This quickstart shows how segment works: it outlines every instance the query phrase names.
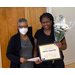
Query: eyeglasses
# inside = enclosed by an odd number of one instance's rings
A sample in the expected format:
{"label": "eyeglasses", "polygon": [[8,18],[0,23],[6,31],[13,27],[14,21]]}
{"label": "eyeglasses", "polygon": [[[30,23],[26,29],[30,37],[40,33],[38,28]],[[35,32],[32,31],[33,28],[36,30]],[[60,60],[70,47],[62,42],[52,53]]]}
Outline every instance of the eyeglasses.
{"label": "eyeglasses", "polygon": [[29,26],[17,26],[20,28],[27,28]]}

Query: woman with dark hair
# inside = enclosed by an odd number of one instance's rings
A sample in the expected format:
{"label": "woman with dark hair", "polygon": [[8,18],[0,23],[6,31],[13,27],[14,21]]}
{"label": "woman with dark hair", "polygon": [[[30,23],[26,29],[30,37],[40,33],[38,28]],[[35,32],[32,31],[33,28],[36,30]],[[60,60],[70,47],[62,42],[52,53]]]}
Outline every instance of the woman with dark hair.
{"label": "woman with dark hair", "polygon": [[[49,13],[43,13],[40,17],[40,21],[42,25],[42,28],[36,31],[38,32],[35,33],[34,40],[34,57],[39,57],[39,51],[37,46],[43,44],[54,43],[55,40],[54,35],[54,29],[53,24],[54,26],[54,20],[53,16]],[[54,64],[53,62],[52,64],[53,60],[51,61],[44,61],[42,62],[38,60],[35,62],[35,67],[38,68],[64,68],[64,62],[63,61],[64,57],[62,51],[63,49],[64,51],[67,47],[67,46],[66,42],[65,37],[64,38],[61,42],[55,44],[59,47],[62,58],[63,59],[55,60],[54,59]]]}

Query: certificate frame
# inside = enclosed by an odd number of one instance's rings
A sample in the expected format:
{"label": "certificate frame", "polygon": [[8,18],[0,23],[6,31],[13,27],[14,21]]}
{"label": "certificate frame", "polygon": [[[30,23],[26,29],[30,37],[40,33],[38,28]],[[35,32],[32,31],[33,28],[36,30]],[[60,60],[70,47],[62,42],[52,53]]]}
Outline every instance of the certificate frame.
{"label": "certificate frame", "polygon": [[55,43],[50,43],[46,44],[38,45],[39,53],[41,62],[42,61],[46,61],[55,60],[62,59],[61,56],[60,50],[56,45]]}

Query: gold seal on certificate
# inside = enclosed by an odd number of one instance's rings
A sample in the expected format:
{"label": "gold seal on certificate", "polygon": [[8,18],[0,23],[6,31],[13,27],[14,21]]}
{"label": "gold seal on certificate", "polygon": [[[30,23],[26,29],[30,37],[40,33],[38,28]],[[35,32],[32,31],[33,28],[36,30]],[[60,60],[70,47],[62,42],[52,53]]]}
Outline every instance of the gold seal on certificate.
{"label": "gold seal on certificate", "polygon": [[50,60],[61,59],[61,57],[60,52],[58,47],[53,43],[54,44],[49,44],[41,45],[37,46],[39,47],[40,59],[43,61]]}

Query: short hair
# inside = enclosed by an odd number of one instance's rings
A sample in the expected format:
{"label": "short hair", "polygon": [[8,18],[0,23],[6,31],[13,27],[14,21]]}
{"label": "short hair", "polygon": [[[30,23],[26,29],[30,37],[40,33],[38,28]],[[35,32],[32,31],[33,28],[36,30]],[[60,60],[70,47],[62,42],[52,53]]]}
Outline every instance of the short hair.
{"label": "short hair", "polygon": [[22,22],[26,22],[26,23],[28,27],[28,23],[26,19],[22,18],[18,20],[17,24],[19,27],[19,23]]}

